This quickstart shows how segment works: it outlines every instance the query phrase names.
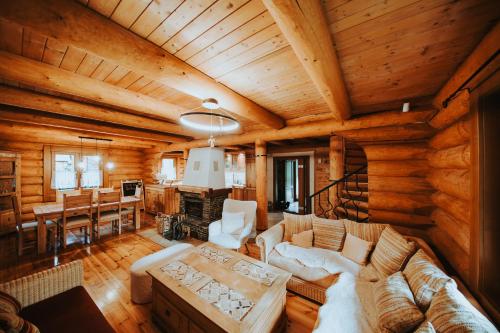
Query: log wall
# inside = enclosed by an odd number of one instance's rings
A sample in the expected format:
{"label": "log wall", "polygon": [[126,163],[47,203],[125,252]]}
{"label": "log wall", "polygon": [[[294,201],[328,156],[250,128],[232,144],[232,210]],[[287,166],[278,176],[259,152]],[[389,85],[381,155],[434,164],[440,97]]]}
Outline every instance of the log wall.
{"label": "log wall", "polygon": [[156,153],[145,153],[143,161],[141,168],[143,174],[141,174],[145,184],[151,184],[155,183],[154,175],[160,171],[162,158],[176,158],[176,167],[177,179],[183,179],[186,161],[183,156],[170,154]]}
{"label": "log wall", "polygon": [[428,163],[431,169],[427,177],[428,180],[436,191],[431,197],[431,201],[436,207],[431,214],[431,218],[436,223],[435,227],[429,230],[429,235],[434,246],[444,255],[451,266],[459,273],[466,283],[470,281],[470,234],[471,216],[470,212],[471,204],[471,145],[470,141],[471,123],[469,112],[470,97],[468,92],[464,91],[453,100],[446,108],[442,108],[430,122],[433,127],[438,129],[438,133],[429,140],[430,151],[428,155]]}
{"label": "log wall", "polygon": [[434,190],[426,176],[429,171],[427,156],[429,149],[425,141],[408,143],[404,142],[387,144],[387,143],[363,145],[368,161],[368,187],[369,191],[368,202],[370,222],[385,223],[393,225],[402,232],[422,237],[425,228],[433,224],[430,215],[434,207],[431,197]]}

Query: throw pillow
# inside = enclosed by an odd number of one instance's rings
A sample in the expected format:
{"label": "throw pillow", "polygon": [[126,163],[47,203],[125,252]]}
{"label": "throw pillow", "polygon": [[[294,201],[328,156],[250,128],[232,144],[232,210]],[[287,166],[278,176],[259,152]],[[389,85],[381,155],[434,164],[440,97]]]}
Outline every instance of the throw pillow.
{"label": "throw pillow", "polygon": [[14,313],[0,313],[0,332],[17,333],[40,333],[39,329],[33,324]]}
{"label": "throw pillow", "polygon": [[436,333],[436,332],[432,324],[428,321],[424,321],[415,331],[414,333]]}
{"label": "throw pillow", "polygon": [[423,250],[419,249],[410,259],[403,272],[414,295],[416,303],[422,311],[426,311],[434,294],[438,292],[444,285],[449,284],[455,285],[455,281],[448,276],[437,267],[429,256],[427,256]]}
{"label": "throw pillow", "polygon": [[383,278],[384,278],[373,266],[370,262],[366,266],[362,267],[360,271],[359,272],[358,277],[362,280],[370,282],[376,282]]}
{"label": "throw pillow", "polygon": [[374,243],[366,241],[348,233],[346,237],[342,251],[342,255],[347,258],[361,265],[365,265],[368,257],[372,249],[373,249]]}
{"label": "throw pillow", "polygon": [[407,261],[416,251],[416,244],[411,241],[407,241],[404,237],[391,227],[387,226],[383,231],[379,239],[370,260],[375,269],[383,275],[386,276],[390,275],[402,269],[403,266]]}
{"label": "throw pillow", "polygon": [[292,244],[301,247],[305,248],[309,248],[312,247],[313,243],[313,230],[307,230],[300,233],[293,234],[292,237]]}
{"label": "throw pillow", "polygon": [[11,313],[18,314],[21,309],[21,305],[17,299],[10,295],[4,292],[0,291],[0,313]]}
{"label": "throw pillow", "polygon": [[414,301],[412,293],[401,271],[397,272],[378,283],[374,289],[375,300],[378,313],[378,327],[380,332],[392,332],[396,333],[413,331],[425,318],[424,314],[420,311]]}
{"label": "throw pillow", "polygon": [[245,212],[230,213],[232,212],[223,212],[222,214],[221,229],[222,233],[227,234],[240,235],[244,226],[244,222]]}
{"label": "throw pillow", "polygon": [[313,216],[312,221],[312,227],[314,234],[314,247],[324,248],[336,251],[340,251],[342,248],[346,232],[345,231],[344,223],[340,220],[325,219]]}
{"label": "throw pillow", "polygon": [[293,234],[312,229],[312,222],[313,214],[305,215],[300,215],[285,213],[283,213],[284,217],[284,241],[290,242]]}
{"label": "throw pillow", "polygon": [[345,219],[343,220],[346,232],[351,234],[366,241],[377,243],[382,232],[387,225],[386,224],[368,223],[359,223]]}
{"label": "throw pillow", "polygon": [[498,332],[492,323],[474,307],[470,303],[457,289],[456,285],[447,284],[436,293],[432,299],[430,306],[426,314],[428,319],[432,324],[437,332],[443,333],[454,332],[470,333],[475,332]]}

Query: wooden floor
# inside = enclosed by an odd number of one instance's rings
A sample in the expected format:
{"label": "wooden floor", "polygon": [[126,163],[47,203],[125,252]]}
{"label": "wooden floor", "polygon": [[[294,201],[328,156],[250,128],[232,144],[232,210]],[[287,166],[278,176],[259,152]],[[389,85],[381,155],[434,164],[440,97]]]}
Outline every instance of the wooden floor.
{"label": "wooden floor", "polygon": [[[36,257],[31,254],[27,254],[21,258],[13,258],[7,261],[2,260],[4,268],[0,271],[0,283],[25,275],[77,259],[83,259],[84,265],[84,285],[95,302],[117,332],[160,332],[151,321],[150,314],[150,305],[135,305],[130,300],[129,275],[129,266],[141,257],[162,249],[161,246],[133,231],[117,236],[108,236],[90,245],[81,245],[77,236],[69,241],[74,243],[58,255],[51,254],[41,257]],[[318,305],[293,294],[289,293],[287,298],[288,332],[311,332],[317,316]],[[151,216],[145,215],[143,221],[143,226],[142,230],[153,227]],[[254,244],[249,244],[250,256],[259,258],[258,247]],[[7,267],[6,262],[10,262]]]}

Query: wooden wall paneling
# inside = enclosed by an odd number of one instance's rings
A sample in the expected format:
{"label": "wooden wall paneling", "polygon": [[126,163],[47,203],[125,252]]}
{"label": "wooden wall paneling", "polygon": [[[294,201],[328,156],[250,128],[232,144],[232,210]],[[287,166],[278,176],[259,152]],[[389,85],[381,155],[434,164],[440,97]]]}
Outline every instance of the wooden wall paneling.
{"label": "wooden wall paneling", "polygon": [[470,140],[470,120],[467,116],[463,120],[456,122],[452,125],[440,131],[434,136],[430,139],[429,143],[433,148],[438,149],[448,148],[460,145],[465,144]]}
{"label": "wooden wall paneling", "polygon": [[456,97],[450,101],[450,104],[435,115],[429,122],[430,125],[435,128],[440,129],[447,127],[454,123],[458,119],[465,115],[469,112],[470,95],[468,90],[462,90]]}
{"label": "wooden wall paneling", "polygon": [[442,192],[446,193],[464,200],[470,200],[471,193],[470,192],[470,175],[469,170],[457,169],[433,169],[430,173],[427,179],[431,183],[433,187]]}

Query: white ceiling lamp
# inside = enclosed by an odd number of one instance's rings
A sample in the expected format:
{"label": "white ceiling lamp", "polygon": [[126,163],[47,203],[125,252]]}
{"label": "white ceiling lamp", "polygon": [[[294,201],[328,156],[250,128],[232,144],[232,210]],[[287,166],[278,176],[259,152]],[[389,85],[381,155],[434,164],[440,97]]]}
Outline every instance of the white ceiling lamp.
{"label": "white ceiling lamp", "polygon": [[214,133],[230,132],[238,129],[240,126],[239,122],[234,118],[227,114],[219,113],[215,113],[212,111],[220,108],[217,100],[213,98],[208,98],[202,101],[202,106],[210,111],[209,112],[195,111],[185,113],[180,116],[180,123],[183,125],[192,129],[201,131],[208,132],[210,137],[208,141],[210,147],[215,147],[215,142]]}

